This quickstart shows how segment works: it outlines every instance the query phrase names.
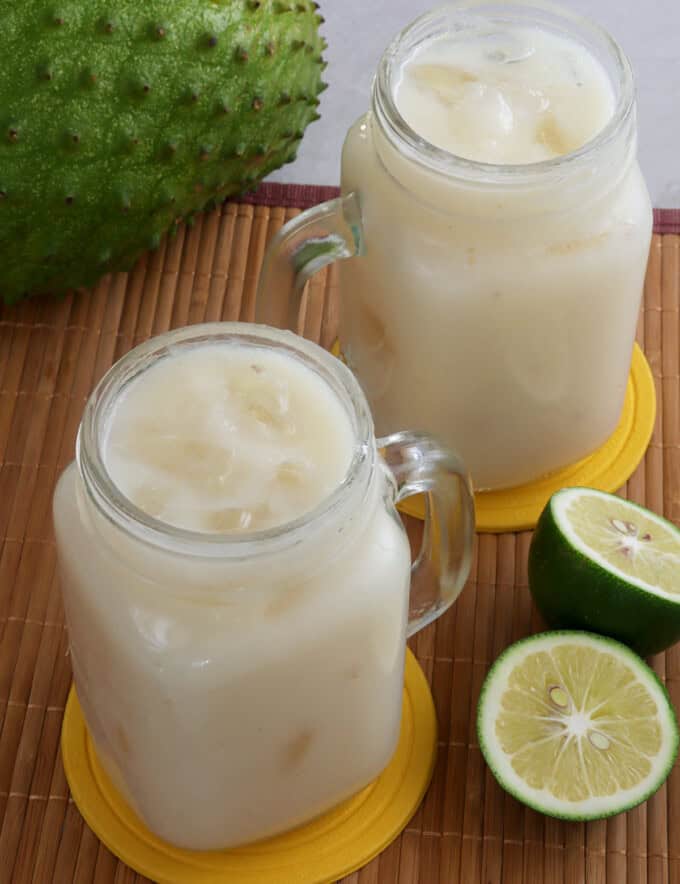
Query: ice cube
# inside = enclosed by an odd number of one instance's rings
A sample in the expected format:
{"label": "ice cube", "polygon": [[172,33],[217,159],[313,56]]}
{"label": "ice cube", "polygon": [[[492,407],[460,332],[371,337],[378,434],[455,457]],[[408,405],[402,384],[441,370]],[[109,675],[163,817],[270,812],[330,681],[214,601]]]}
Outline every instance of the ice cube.
{"label": "ice cube", "polygon": [[239,401],[241,410],[253,418],[262,426],[270,430],[288,432],[290,400],[287,385],[278,378],[272,378],[259,366],[255,365],[251,366],[252,373],[240,375],[229,382],[229,392]]}
{"label": "ice cube", "polygon": [[513,64],[525,61],[535,54],[535,48],[529,41],[528,36],[510,33],[503,31],[491,30],[482,37],[482,41],[488,46],[484,53],[487,60],[497,64]]}
{"label": "ice cube", "polygon": [[313,742],[314,732],[309,728],[304,728],[289,741],[283,748],[281,759],[281,767],[284,772],[289,772],[299,767],[307,755]]}
{"label": "ice cube", "polygon": [[130,756],[132,748],[129,736],[125,728],[120,723],[115,726],[114,733],[114,745],[122,757],[126,758]]}
{"label": "ice cube", "polygon": [[112,439],[112,448],[121,452],[129,459],[138,460],[145,464],[163,470],[172,466],[177,456],[177,435],[169,430],[163,422],[152,420],[135,421],[124,433]]}
{"label": "ice cube", "polygon": [[237,507],[229,507],[221,509],[207,512],[204,518],[204,526],[206,531],[217,533],[226,533],[244,531],[248,530],[253,521],[253,511],[249,509]]}
{"label": "ice cube", "polygon": [[282,425],[280,409],[278,403],[274,403],[260,400],[249,403],[247,407],[247,412],[259,422],[269,428],[276,428]]}
{"label": "ice cube", "polygon": [[207,511],[203,518],[203,530],[218,533],[223,533],[261,530],[270,526],[272,521],[272,512],[268,503],[250,506],[231,506]]}
{"label": "ice cube", "polygon": [[160,518],[167,506],[170,496],[168,491],[155,485],[147,484],[136,487],[131,495],[131,499],[135,505],[149,515],[156,518]]}
{"label": "ice cube", "polygon": [[276,471],[275,478],[277,483],[283,487],[292,488],[300,488],[305,484],[305,480],[309,477],[310,469],[309,465],[301,461],[295,461],[287,460],[281,462]]}
{"label": "ice cube", "polygon": [[491,61],[502,64],[513,64],[525,61],[534,55],[535,49],[529,45],[523,47],[517,46],[506,49],[498,48],[488,52],[486,57]]}
{"label": "ice cube", "polygon": [[443,103],[450,104],[460,98],[466,83],[472,83],[478,81],[477,77],[464,69],[442,64],[421,64],[412,66],[409,70],[418,85],[433,92]]}
{"label": "ice cube", "polygon": [[552,113],[546,112],[543,116],[538,125],[536,131],[536,141],[547,149],[552,156],[561,156],[570,152],[574,149],[576,145],[572,144],[568,136],[560,127]]}
{"label": "ice cube", "polygon": [[275,587],[272,591],[271,597],[264,609],[264,618],[269,621],[276,620],[285,615],[295,610],[304,600],[310,590],[306,584],[292,584]]}

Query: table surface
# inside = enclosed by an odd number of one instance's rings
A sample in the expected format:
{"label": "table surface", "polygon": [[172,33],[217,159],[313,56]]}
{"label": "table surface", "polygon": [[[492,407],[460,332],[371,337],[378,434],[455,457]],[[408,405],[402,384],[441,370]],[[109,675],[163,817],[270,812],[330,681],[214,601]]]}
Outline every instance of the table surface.
{"label": "table surface", "polygon": [[[310,127],[302,144],[297,161],[274,174],[272,180],[300,183],[338,184],[341,145],[348,126],[367,109],[371,79],[383,50],[393,36],[412,19],[438,4],[436,0],[337,0],[320,0],[321,12],[325,18],[323,32],[328,41],[326,79],[330,88],[322,95],[321,120]],[[650,189],[653,205],[660,207],[680,207],[680,164],[677,158],[677,143],[680,126],[678,99],[680,92],[680,3],[676,0],[651,0],[647,3],[631,0],[564,0],[567,6],[596,20],[615,36],[631,59],[637,77],[641,164]]]}
{"label": "table surface", "polygon": [[[108,367],[135,344],[168,329],[202,321],[253,319],[258,278],[266,243],[310,196],[310,190],[268,188],[269,204],[226,203],[141,260],[131,273],[107,277],[92,291],[55,299],[34,299],[12,307],[0,306],[0,884],[148,884],[148,880],[120,864],[84,823],[68,792],[59,750],[59,734],[71,673],[63,611],[56,573],[50,502],[56,477],[73,456],[74,440],[86,398]],[[475,733],[475,712],[481,684],[491,662],[511,642],[541,628],[526,582],[530,532],[478,536],[470,579],[454,607],[411,641],[431,686],[438,716],[439,748],[434,778],[425,800],[401,836],[366,867],[344,879],[343,884],[661,884],[680,884],[680,762],[667,782],[649,801],[612,819],[583,824],[546,819],[504,794],[483,762]],[[621,491],[624,495],[680,523],[680,234],[654,235],[638,335],[654,375],[658,408],[654,435],[643,462]],[[337,267],[314,276],[306,303],[303,333],[329,347],[335,338],[338,318]],[[680,711],[680,646],[651,661]]]}

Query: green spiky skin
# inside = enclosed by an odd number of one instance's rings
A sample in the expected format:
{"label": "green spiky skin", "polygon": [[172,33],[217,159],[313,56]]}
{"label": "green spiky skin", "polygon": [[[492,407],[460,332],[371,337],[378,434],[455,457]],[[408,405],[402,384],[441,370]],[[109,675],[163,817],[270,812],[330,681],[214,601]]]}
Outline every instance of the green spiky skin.
{"label": "green spiky skin", "polygon": [[91,284],[108,271],[129,269],[142,252],[158,245],[164,232],[210,203],[252,188],[263,176],[294,158],[307,124],[316,119],[324,65],[316,2],[267,0],[0,0],[0,132],[0,294],[8,303],[33,293],[58,292]]}

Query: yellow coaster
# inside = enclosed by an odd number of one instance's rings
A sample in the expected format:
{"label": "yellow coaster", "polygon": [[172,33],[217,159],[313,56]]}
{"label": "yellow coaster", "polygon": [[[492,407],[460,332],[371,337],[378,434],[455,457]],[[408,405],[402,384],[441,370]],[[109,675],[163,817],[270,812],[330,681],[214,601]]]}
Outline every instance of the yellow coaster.
{"label": "yellow coaster", "polygon": [[131,868],[160,884],[322,884],[333,882],[366,864],[398,836],[419,806],[431,779],[436,756],[437,730],[435,710],[429,686],[414,656],[407,650],[402,721],[398,747],[387,769],[362,792],[305,826],[262,842],[224,851],[195,852],[173,847],[151,834],[114,789],[97,758],[84,721],[75,690],[71,688],[64,717],[61,740],[63,763],[73,798],[84,819],[103,843]]}
{"label": "yellow coaster", "polygon": [[[656,398],[654,382],[650,367],[641,349],[636,342],[632,355],[630,375],[620,421],[612,436],[596,451],[581,461],[527,484],[513,488],[475,493],[476,527],[478,532],[499,533],[533,529],[546,503],[553,493],[565,487],[574,486],[590,487],[609,492],[618,490],[633,473],[643,458],[652,435],[656,414]],[[411,498],[400,504],[401,511],[418,518],[424,518],[424,498],[420,496]]]}
{"label": "yellow coaster", "polygon": [[[620,421],[612,436],[596,451],[581,461],[525,485],[497,491],[475,493],[476,527],[478,532],[499,533],[533,529],[545,505],[552,494],[566,486],[583,486],[613,492],[620,488],[633,473],[643,458],[652,435],[656,414],[656,397],[653,377],[647,361],[637,342],[633,350],[629,380]],[[398,507],[402,512],[420,519],[424,519],[424,497],[416,496],[403,501]],[[339,356],[339,349],[336,343],[332,352]]]}

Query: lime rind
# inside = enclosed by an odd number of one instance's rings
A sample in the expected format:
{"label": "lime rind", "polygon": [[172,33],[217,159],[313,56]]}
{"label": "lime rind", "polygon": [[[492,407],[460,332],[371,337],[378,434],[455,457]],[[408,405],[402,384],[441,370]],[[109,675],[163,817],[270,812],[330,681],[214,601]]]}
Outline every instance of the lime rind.
{"label": "lime rind", "polygon": [[[551,817],[580,821],[608,817],[628,810],[647,800],[663,783],[671,771],[678,752],[679,734],[677,722],[667,690],[652,670],[628,647],[612,639],[586,632],[561,630],[536,634],[511,645],[493,663],[482,686],[478,707],[477,732],[481,751],[494,776],[502,787],[521,802]],[[508,686],[509,676],[529,653],[541,650],[550,651],[561,644],[577,644],[610,654],[627,664],[655,702],[661,731],[661,749],[652,761],[650,773],[633,788],[621,789],[612,795],[594,796],[578,801],[569,801],[558,798],[545,789],[537,789],[531,786],[516,773],[499,743],[496,733],[496,722],[501,705],[501,699]]]}
{"label": "lime rind", "polygon": [[587,496],[596,497],[605,501],[610,501],[613,495],[595,489],[576,486],[554,493],[549,504],[555,522],[567,541],[575,550],[607,572],[636,587],[680,606],[680,529],[672,523],[661,516],[631,501],[616,497],[616,502],[620,507],[632,510],[639,514],[641,518],[658,526],[667,535],[677,542],[678,592],[670,592],[633,574],[619,568],[596,549],[585,542],[574,530],[567,514],[568,507],[575,499]]}
{"label": "lime rind", "polygon": [[[621,515],[621,507],[628,507],[629,519],[639,525],[651,525],[649,512],[642,507],[624,501],[618,497],[590,489],[570,488],[557,492],[546,506],[539,519],[529,550],[528,572],[531,594],[549,629],[575,629],[599,633],[624,642],[643,657],[665,650],[680,639],[680,594],[665,592],[611,568],[609,561],[593,555],[589,546],[573,535],[557,507],[565,509],[579,497],[596,495],[598,507],[611,505]],[[664,544],[669,536],[675,538],[675,526],[650,514],[665,531],[670,526],[673,533],[665,537]],[[588,512],[587,499],[582,501],[581,510]]]}

